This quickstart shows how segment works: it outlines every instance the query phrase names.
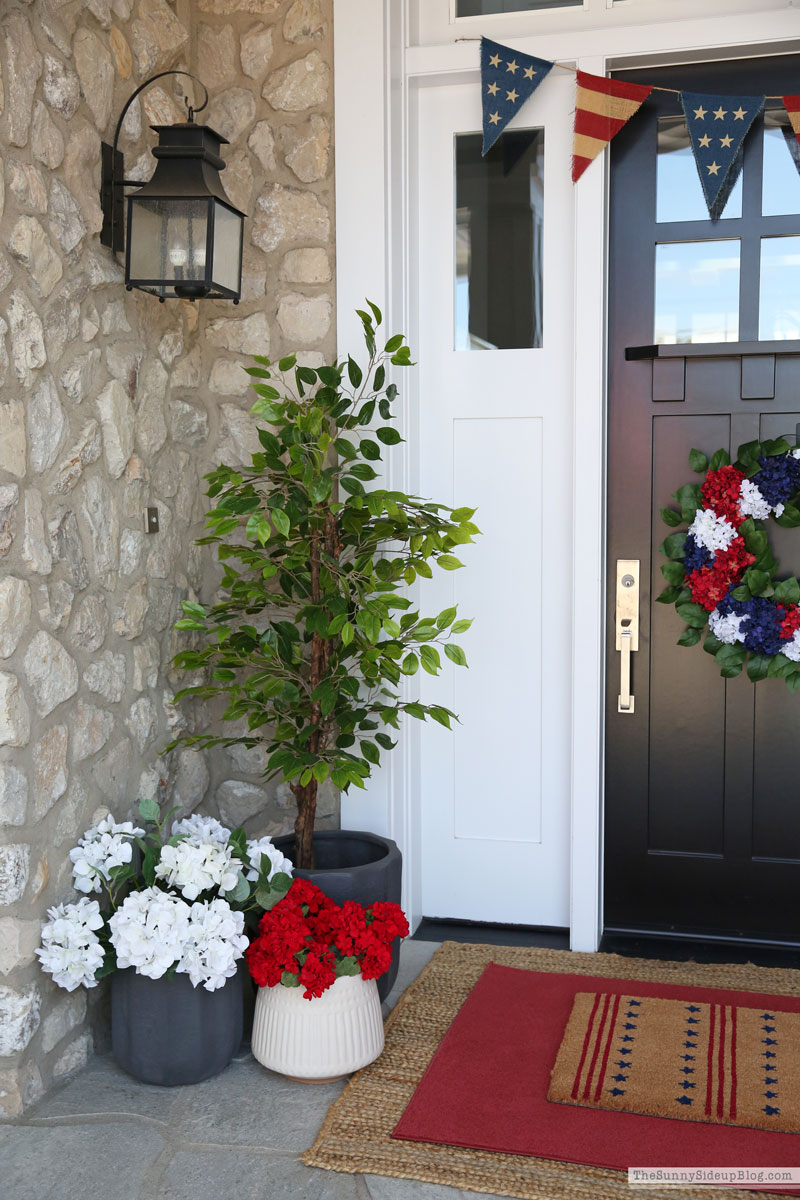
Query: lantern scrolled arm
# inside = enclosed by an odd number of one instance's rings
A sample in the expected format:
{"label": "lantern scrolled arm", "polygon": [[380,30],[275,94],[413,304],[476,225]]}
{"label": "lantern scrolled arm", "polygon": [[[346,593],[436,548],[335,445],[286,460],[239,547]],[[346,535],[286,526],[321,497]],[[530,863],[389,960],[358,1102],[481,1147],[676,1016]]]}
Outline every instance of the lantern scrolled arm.
{"label": "lantern scrolled arm", "polygon": [[[200,298],[229,299],[238,304],[241,292],[241,270],[244,214],[230,202],[219,177],[226,164],[219,150],[228,141],[209,127],[195,124],[194,116],[208,105],[208,92],[203,83],[189,72],[171,69],[152,76],[134,91],[120,114],[112,144],[102,143],[101,202],[104,218],[100,241],[115,253],[125,250],[125,283],[128,290],[137,288],[157,296],[160,301],[173,297],[193,301]],[[153,152],[157,167],[147,183],[124,179],[124,161],[117,145],[125,115],[136,97],[148,86],[166,75],[184,75],[200,84],[206,96],[202,105],[195,110],[187,101],[187,123],[151,126],[160,139]],[[138,188],[128,199],[127,222],[124,211],[124,187]]]}

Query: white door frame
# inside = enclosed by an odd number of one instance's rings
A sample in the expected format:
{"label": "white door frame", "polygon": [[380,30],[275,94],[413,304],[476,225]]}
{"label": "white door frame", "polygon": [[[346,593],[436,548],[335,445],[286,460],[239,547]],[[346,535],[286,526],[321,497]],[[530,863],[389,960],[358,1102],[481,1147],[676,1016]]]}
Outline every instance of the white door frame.
{"label": "white door frame", "polygon": [[[334,7],[334,56],[338,339],[343,351],[359,346],[360,326],[353,310],[367,297],[384,306],[391,332],[405,331],[415,346],[413,252],[416,241],[412,164],[415,158],[414,117],[418,88],[479,80],[477,43],[408,46],[412,0],[336,0]],[[574,578],[573,641],[563,661],[572,678],[570,943],[574,950],[596,951],[602,930],[602,803],[604,703],[604,654],[607,154],[581,178],[575,192],[575,360],[573,465],[574,493],[572,548]],[[717,0],[708,0],[704,18],[623,25],[622,10],[637,19],[636,2],[610,10],[606,26],[579,30],[565,19],[565,30],[528,38],[508,31],[517,49],[601,75],[614,68],[797,51],[800,46],[800,18],[796,8],[772,8],[753,0],[753,12],[730,14],[721,23]],[[404,904],[414,927],[421,917],[419,833],[418,732],[409,721],[387,763],[365,793],[343,796],[341,824],[394,836],[404,852]],[[418,398],[405,374],[402,419],[408,440],[393,462],[389,485],[414,492],[417,473],[413,452]],[[505,28],[492,18],[492,35],[502,41]],[[600,20],[603,0],[590,0]]]}

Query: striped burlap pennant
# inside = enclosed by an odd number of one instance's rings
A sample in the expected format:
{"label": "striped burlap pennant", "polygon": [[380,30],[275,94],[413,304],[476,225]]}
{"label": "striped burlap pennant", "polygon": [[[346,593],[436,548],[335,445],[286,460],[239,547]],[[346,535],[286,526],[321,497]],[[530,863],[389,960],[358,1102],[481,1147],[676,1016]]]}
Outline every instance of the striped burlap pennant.
{"label": "striped burlap pennant", "polygon": [[650,86],[597,76],[578,70],[575,110],[572,169],[572,178],[575,183],[590,164],[639,109],[652,90]]}
{"label": "striped burlap pennant", "polygon": [[800,1014],[714,1003],[599,993],[578,993],[558,1053],[547,1098],[554,1102],[659,1116],[796,1133],[800,1132]]}

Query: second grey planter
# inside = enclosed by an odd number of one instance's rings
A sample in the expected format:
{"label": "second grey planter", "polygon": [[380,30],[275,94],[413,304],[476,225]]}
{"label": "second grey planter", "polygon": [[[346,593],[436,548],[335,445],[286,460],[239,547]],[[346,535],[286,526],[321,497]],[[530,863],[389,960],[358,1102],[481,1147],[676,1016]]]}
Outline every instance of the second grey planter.
{"label": "second grey planter", "polygon": [[[313,837],[316,867],[312,870],[294,869],[295,876],[311,880],[336,902],[340,904],[347,900],[355,901],[366,907],[377,901],[391,901],[400,905],[402,880],[402,854],[393,840],[369,832],[345,830],[317,831]],[[384,1000],[394,984],[398,972],[400,939],[395,939],[392,962],[388,972],[377,981],[380,1000]],[[274,844],[294,863],[294,838],[292,834],[273,839]]]}
{"label": "second grey planter", "polygon": [[242,974],[239,970],[218,990],[210,992],[200,985],[195,988],[185,974],[155,980],[135,973],[133,967],[115,971],[111,978],[112,1050],[119,1065],[129,1074],[143,1082],[165,1086],[174,1086],[197,1083],[216,1075],[228,1065],[241,1042],[243,1014]]}

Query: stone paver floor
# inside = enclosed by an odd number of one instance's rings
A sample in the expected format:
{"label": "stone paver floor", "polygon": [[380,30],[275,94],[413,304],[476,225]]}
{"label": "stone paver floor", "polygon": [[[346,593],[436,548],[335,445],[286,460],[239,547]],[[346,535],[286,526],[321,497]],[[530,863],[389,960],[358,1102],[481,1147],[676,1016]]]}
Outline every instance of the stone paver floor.
{"label": "stone paver floor", "polygon": [[[119,1069],[110,1057],[100,1057],[25,1115],[18,1123],[0,1125],[0,1196],[5,1200],[304,1200],[478,1200],[478,1194],[411,1181],[374,1176],[352,1176],[305,1167],[298,1157],[313,1141],[333,1100],[340,1094],[345,1082],[314,1086],[292,1082],[262,1068],[248,1053],[215,1078],[191,1087],[168,1089],[138,1083]],[[436,950],[436,943],[409,940],[402,948],[399,978],[385,1005],[391,1006]]]}

